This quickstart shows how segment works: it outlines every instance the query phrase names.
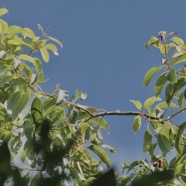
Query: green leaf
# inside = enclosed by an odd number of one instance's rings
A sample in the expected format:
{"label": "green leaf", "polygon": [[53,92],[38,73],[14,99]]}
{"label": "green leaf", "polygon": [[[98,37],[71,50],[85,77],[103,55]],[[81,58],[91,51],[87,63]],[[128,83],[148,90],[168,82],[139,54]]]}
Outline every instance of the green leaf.
{"label": "green leaf", "polygon": [[13,93],[12,93],[8,99],[7,102],[7,109],[12,111],[11,117],[14,121],[18,116],[28,103],[30,96],[30,95],[27,91],[27,93],[20,92],[22,91],[18,91]]}
{"label": "green leaf", "polygon": [[64,90],[59,89],[58,95],[56,101],[56,105],[58,105],[64,101],[65,101],[68,96],[68,92]]}
{"label": "green leaf", "polygon": [[8,24],[4,21],[0,19],[0,32],[2,35],[6,33],[7,33],[8,29]]}
{"label": "green leaf", "polygon": [[25,54],[22,54],[17,57],[21,60],[22,60],[30,62],[34,64],[35,64],[35,62],[34,58],[30,56]]}
{"label": "green leaf", "polygon": [[43,105],[39,98],[36,97],[33,101],[31,107],[31,112],[33,120],[36,125],[41,124],[43,123],[44,119],[44,112]]}
{"label": "green leaf", "polygon": [[177,37],[172,37],[171,40],[175,42],[177,44],[183,47],[185,46],[184,42],[181,38]]}
{"label": "green leaf", "polygon": [[168,140],[167,137],[163,136],[165,135],[160,135],[159,133],[158,138],[158,144],[162,152],[165,154],[171,150],[172,150],[173,146],[173,144],[172,140]]}
{"label": "green leaf", "polygon": [[168,65],[168,67],[170,67],[177,64],[184,62],[186,62],[186,54],[183,54],[183,55],[170,62],[166,65]]}
{"label": "green leaf", "polygon": [[63,47],[62,43],[60,41],[53,37],[48,36],[47,38],[48,38],[53,41],[57,43],[61,46],[61,49]]}
{"label": "green leaf", "polygon": [[57,51],[57,47],[53,44],[49,44],[45,45],[45,48],[52,51],[54,54],[55,55],[59,55]]}
{"label": "green leaf", "polygon": [[8,9],[4,8],[1,8],[0,11],[0,16],[2,16],[6,14],[7,12],[8,14]]}
{"label": "green leaf", "polygon": [[182,139],[182,135],[186,127],[186,122],[182,123],[179,127],[179,129],[176,137],[175,146],[176,150],[181,154],[184,147],[184,146],[180,144]]}
{"label": "green leaf", "polygon": [[152,36],[149,40],[145,45],[145,46],[147,49],[152,45],[153,45],[157,47],[158,47],[159,41],[159,39],[158,38],[153,36],[153,38]]}
{"label": "green leaf", "polygon": [[141,124],[141,117],[140,116],[136,116],[134,119],[132,126],[133,130],[135,133],[138,132],[139,128],[140,130]]}
{"label": "green leaf", "polygon": [[90,150],[97,154],[100,158],[107,166],[109,168],[111,165],[110,159],[106,152],[100,147],[97,145],[92,145],[88,147]]}
{"label": "green leaf", "polygon": [[144,82],[144,85],[148,86],[152,78],[162,67],[163,66],[157,66],[159,67],[154,67],[149,70],[145,75],[143,82]]}
{"label": "green leaf", "polygon": [[29,28],[23,28],[23,35],[28,37],[32,39],[36,36],[35,35],[34,32]]}
{"label": "green leaf", "polygon": [[43,60],[47,63],[48,63],[49,59],[49,54],[45,46],[43,46],[40,50]]}
{"label": "green leaf", "polygon": [[137,109],[141,111],[142,110],[142,106],[141,102],[134,100],[130,100],[136,107]]}
{"label": "green leaf", "polygon": [[177,81],[176,75],[176,71],[173,69],[171,69],[169,73],[167,75],[167,80],[171,82],[171,84],[175,84]]}
{"label": "green leaf", "polygon": [[162,73],[164,74],[161,74],[156,83],[155,87],[154,88],[154,92],[155,96],[161,95],[159,94],[161,93],[164,86],[167,80],[166,73]]}
{"label": "green leaf", "polygon": [[23,163],[25,161],[25,157],[26,153],[25,150],[21,150],[20,154],[20,158]]}
{"label": "green leaf", "polygon": [[151,111],[151,107],[155,102],[160,101],[161,101],[161,98],[160,97],[156,97],[155,96],[148,98],[144,103],[144,108],[148,110],[149,114]]}
{"label": "green leaf", "polygon": [[169,105],[165,102],[161,102],[157,104],[154,109],[155,111],[158,107],[159,109],[168,108],[168,107],[171,108],[177,108],[178,106],[174,103],[172,101]]}
{"label": "green leaf", "polygon": [[152,145],[152,135],[151,131],[147,128],[144,135],[143,147],[143,151],[145,152],[149,150],[149,149]]}

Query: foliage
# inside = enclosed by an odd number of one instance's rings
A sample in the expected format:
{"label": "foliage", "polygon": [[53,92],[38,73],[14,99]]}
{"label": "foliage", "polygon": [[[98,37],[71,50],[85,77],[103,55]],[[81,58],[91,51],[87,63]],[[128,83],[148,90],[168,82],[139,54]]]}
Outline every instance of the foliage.
{"label": "foliage", "polygon": [[[149,184],[153,185],[172,184],[176,181],[180,183],[186,182],[186,174],[185,170],[186,156],[186,135],[185,131],[186,125],[185,121],[178,125],[174,125],[174,117],[181,114],[185,115],[185,106],[186,92],[185,88],[186,68],[180,65],[186,61],[186,46],[181,38],[177,37],[175,33],[160,32],[159,37],[153,37],[146,43],[146,47],[154,46],[160,50],[164,57],[161,66],[151,68],[146,74],[144,79],[144,83],[147,87],[155,74],[162,71],[158,78],[154,87],[154,92],[155,96],[148,98],[143,104],[135,100],[131,100],[138,110],[133,112],[123,112],[118,110],[110,112],[104,111],[99,113],[96,108],[79,104],[80,101],[86,99],[86,94],[78,90],[69,100],[68,92],[57,86],[53,94],[44,93],[39,85],[45,81],[44,74],[42,67],[43,61],[48,64],[50,57],[50,52],[58,56],[58,50],[57,45],[62,48],[62,43],[56,39],[46,34],[40,24],[38,26],[41,31],[41,36],[37,36],[30,28],[24,28],[17,26],[10,26],[4,20],[0,19],[0,95],[0,140],[1,144],[0,149],[0,185],[11,181],[14,185],[66,185],[98,185],[107,184],[109,179],[111,185],[125,185],[128,183],[135,185],[145,185]],[[103,167],[110,168],[111,164],[108,151],[113,152],[117,150],[106,144],[101,134],[102,130],[109,131],[108,124],[103,117],[108,115],[131,115],[135,116],[132,126],[134,132],[138,132],[144,119],[148,122],[146,131],[144,135],[144,140],[143,151],[149,153],[149,158],[145,160],[137,160],[130,164],[123,162],[122,166],[124,171],[122,176],[117,175],[112,169],[104,174]],[[0,17],[8,12],[6,8],[0,9]],[[172,161],[167,159],[167,154],[171,152],[173,155]],[[164,96],[163,102],[161,100],[160,95]],[[158,156],[157,149],[161,152]]]}

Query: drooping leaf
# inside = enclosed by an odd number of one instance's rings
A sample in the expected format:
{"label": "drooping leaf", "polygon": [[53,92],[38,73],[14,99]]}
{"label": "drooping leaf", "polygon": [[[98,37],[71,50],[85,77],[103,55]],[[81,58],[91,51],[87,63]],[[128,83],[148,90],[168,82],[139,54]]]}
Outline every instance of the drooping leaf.
{"label": "drooping leaf", "polygon": [[154,67],[149,70],[145,75],[143,82],[144,82],[144,85],[148,86],[152,78],[162,67],[163,66],[157,66],[159,67]]}
{"label": "drooping leaf", "polygon": [[45,46],[43,46],[40,50],[43,60],[47,63],[48,63],[49,59],[49,54]]}
{"label": "drooping leaf", "polygon": [[144,108],[148,110],[149,114],[151,111],[151,107],[155,102],[160,101],[161,101],[161,98],[160,97],[156,97],[155,96],[148,98],[144,103]]}
{"label": "drooping leaf", "polygon": [[34,32],[29,28],[23,28],[23,35],[28,37],[32,39],[36,36],[35,35]]}
{"label": "drooping leaf", "polygon": [[26,54],[22,54],[17,57],[21,60],[22,60],[30,62],[34,64],[35,62],[34,58]]}
{"label": "drooping leaf", "polygon": [[182,135],[184,131],[186,128],[186,122],[182,123],[179,127],[179,129],[176,137],[175,146],[176,150],[181,154],[183,149],[184,149],[184,145],[183,147],[182,143],[180,143],[182,139]]}
{"label": "drooping leaf", "polygon": [[156,82],[156,84],[154,88],[154,92],[155,96],[156,96],[160,95],[165,84],[167,80],[166,75],[166,73],[163,73],[163,75],[162,73]]}
{"label": "drooping leaf", "polygon": [[111,165],[110,159],[108,155],[102,148],[97,145],[92,145],[88,147],[90,150],[97,154],[100,158],[107,166],[109,168]]}
{"label": "drooping leaf", "polygon": [[184,41],[179,37],[175,37],[177,36],[171,38],[171,40],[175,42],[177,44],[183,47],[185,46]]}
{"label": "drooping leaf", "polygon": [[33,101],[31,107],[31,112],[33,120],[36,125],[38,124],[42,124],[44,120],[44,112],[43,105],[39,98],[36,97]]}
{"label": "drooping leaf", "polygon": [[57,51],[57,47],[53,44],[48,44],[44,46],[46,47],[45,48],[48,50],[52,51],[54,54],[55,55],[59,55]]}
{"label": "drooping leaf", "polygon": [[53,41],[57,43],[61,46],[61,49],[63,47],[62,43],[60,41],[53,37],[48,36],[47,38],[48,38]]}
{"label": "drooping leaf", "polygon": [[143,151],[145,152],[149,150],[149,149],[152,145],[152,132],[147,128],[144,135],[143,147]]}
{"label": "drooping leaf", "polygon": [[142,106],[141,102],[134,100],[130,100],[136,107],[138,110],[142,110]]}
{"label": "drooping leaf", "polygon": [[167,75],[167,80],[171,82],[171,84],[175,84],[177,81],[176,75],[176,71],[172,68],[168,74]]}
{"label": "drooping leaf", "polygon": [[173,146],[173,142],[163,135],[160,135],[159,133],[158,138],[158,144],[162,152],[165,154],[171,150],[172,150]]}
{"label": "drooping leaf", "polygon": [[7,109],[12,111],[11,117],[14,121],[18,116],[28,103],[30,96],[29,92],[23,93],[21,91],[17,91],[17,92],[12,93],[8,99],[7,102]]}
{"label": "drooping leaf", "polygon": [[174,65],[176,65],[183,62],[186,62],[186,54],[184,54],[179,57],[171,61],[167,64],[169,68],[170,67]]}
{"label": "drooping leaf", "polygon": [[141,117],[140,116],[136,116],[134,119],[132,126],[133,130],[135,133],[138,132],[139,128],[140,130],[141,124]]}

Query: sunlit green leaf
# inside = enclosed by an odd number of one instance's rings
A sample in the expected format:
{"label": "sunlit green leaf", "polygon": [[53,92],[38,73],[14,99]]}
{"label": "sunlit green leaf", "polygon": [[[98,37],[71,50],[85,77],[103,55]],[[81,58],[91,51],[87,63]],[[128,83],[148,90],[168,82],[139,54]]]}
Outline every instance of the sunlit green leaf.
{"label": "sunlit green leaf", "polygon": [[48,36],[47,38],[48,38],[53,41],[57,43],[61,46],[61,49],[63,47],[62,43],[60,41],[53,37]]}
{"label": "sunlit green leaf", "polygon": [[144,85],[148,86],[152,78],[162,67],[160,66],[156,67],[154,67],[149,70],[145,75],[143,82],[144,82]]}
{"label": "sunlit green leaf", "polygon": [[184,43],[184,41],[179,37],[175,37],[177,36],[171,38],[171,40],[175,42],[177,44],[183,47],[185,46]]}
{"label": "sunlit green leaf", "polygon": [[4,21],[0,19],[0,33],[3,34],[7,33],[8,29],[8,24]]}
{"label": "sunlit green leaf", "polygon": [[48,63],[49,59],[49,54],[45,46],[43,46],[40,50],[43,60],[47,63]]}
{"label": "sunlit green leaf", "polygon": [[23,163],[25,161],[25,157],[26,153],[25,150],[21,150],[20,154],[20,158]]}
{"label": "sunlit green leaf", "polygon": [[141,117],[140,116],[136,116],[134,119],[132,126],[133,130],[135,133],[138,132],[139,128],[140,130],[141,124]]}
{"label": "sunlit green leaf", "polygon": [[142,106],[141,102],[134,100],[130,100],[136,107],[138,110],[142,110]]}
{"label": "sunlit green leaf", "polygon": [[18,56],[20,60],[22,60],[30,62],[34,64],[35,62],[34,58],[26,54],[22,54]]}
{"label": "sunlit green leaf", "polygon": [[48,50],[51,50],[54,54],[55,55],[59,55],[57,51],[57,47],[53,44],[47,44],[46,46],[45,44],[45,48]]}
{"label": "sunlit green leaf", "polygon": [[23,35],[33,39],[35,36],[34,32],[29,28],[23,28]]}
{"label": "sunlit green leaf", "polygon": [[5,8],[1,8],[0,11],[0,16],[2,16],[7,13],[8,13],[8,10]]}
{"label": "sunlit green leaf", "polygon": [[186,62],[186,54],[183,54],[183,55],[179,57],[174,60],[173,60],[167,64],[168,66],[169,67],[170,67],[177,64],[184,62]]}
{"label": "sunlit green leaf", "polygon": [[161,101],[161,98],[160,97],[156,97],[155,96],[148,98],[144,103],[144,108],[148,110],[149,114],[151,111],[151,107],[155,102],[160,101]]}
{"label": "sunlit green leaf", "polygon": [[106,152],[100,147],[97,145],[92,145],[88,147],[90,150],[97,154],[100,158],[107,166],[109,168],[111,165],[110,159]]}

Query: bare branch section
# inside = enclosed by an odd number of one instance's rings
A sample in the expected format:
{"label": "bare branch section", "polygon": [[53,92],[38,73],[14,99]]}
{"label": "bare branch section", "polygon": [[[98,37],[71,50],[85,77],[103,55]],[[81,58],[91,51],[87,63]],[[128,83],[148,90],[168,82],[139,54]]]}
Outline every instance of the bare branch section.
{"label": "bare branch section", "polygon": [[162,124],[164,124],[171,120],[172,119],[179,114],[185,111],[186,111],[186,108],[184,108],[174,114],[172,116],[167,119],[162,119],[157,117],[151,116],[151,115],[140,112],[130,111],[118,111],[120,110],[114,111],[108,111],[100,112],[96,114],[89,116],[91,117],[86,118],[83,120],[79,121],[78,125],[79,124],[80,124],[84,122],[86,122],[92,119],[97,117],[112,116],[139,116],[145,119],[154,120],[158,121]]}

